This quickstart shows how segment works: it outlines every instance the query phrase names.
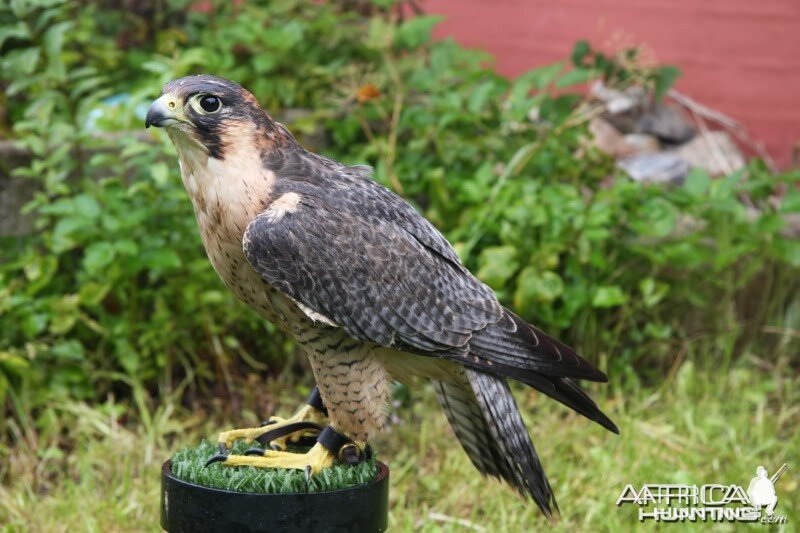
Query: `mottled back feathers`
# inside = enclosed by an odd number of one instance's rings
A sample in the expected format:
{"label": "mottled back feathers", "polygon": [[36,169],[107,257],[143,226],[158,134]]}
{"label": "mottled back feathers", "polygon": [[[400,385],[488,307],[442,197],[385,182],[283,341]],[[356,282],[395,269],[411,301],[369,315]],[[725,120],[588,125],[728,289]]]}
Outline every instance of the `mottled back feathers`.
{"label": "mottled back feathers", "polygon": [[492,290],[466,270],[445,238],[409,204],[371,179],[363,167],[351,168],[293,146],[293,150],[278,150],[263,163],[276,177],[272,198],[277,199],[289,194],[299,197],[295,211],[277,220],[267,214],[257,217],[245,231],[244,248],[247,259],[267,282],[309,308],[342,326],[353,338],[416,353],[454,359],[465,365],[528,382],[541,375],[602,381],[607,378],[569,348],[519,319],[500,305]]}

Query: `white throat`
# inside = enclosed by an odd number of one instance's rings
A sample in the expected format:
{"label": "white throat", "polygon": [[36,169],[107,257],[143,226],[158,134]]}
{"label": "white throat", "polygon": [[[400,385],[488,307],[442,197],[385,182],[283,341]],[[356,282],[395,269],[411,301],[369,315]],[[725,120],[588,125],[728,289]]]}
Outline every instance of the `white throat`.
{"label": "white throat", "polygon": [[248,223],[267,208],[275,178],[274,173],[264,168],[252,134],[238,135],[227,144],[223,160],[210,157],[206,150],[190,136],[181,131],[174,131],[170,136],[178,152],[182,181],[193,204],[201,232],[213,229],[241,243],[241,237]]}

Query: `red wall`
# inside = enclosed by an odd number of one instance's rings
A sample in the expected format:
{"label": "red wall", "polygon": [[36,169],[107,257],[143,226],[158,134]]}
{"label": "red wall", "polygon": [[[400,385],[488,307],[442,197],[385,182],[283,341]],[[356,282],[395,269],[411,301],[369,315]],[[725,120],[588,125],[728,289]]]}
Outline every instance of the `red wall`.
{"label": "red wall", "polygon": [[452,36],[466,46],[484,49],[495,55],[497,70],[512,77],[536,66],[567,58],[575,41],[586,38],[595,46],[609,51],[633,44],[646,46],[649,56],[660,62],[678,65],[684,73],[675,88],[697,100],[727,114],[746,125],[752,137],[763,142],[767,150],[781,167],[789,166],[793,146],[800,141],[800,0],[584,0],[425,0],[422,4],[426,12],[447,17],[436,29],[436,37]]}

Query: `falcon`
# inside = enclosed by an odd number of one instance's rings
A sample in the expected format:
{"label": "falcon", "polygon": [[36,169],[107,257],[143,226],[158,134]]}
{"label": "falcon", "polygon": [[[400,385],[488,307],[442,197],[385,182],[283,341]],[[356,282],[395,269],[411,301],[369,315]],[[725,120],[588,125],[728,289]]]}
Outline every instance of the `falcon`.
{"label": "falcon", "polygon": [[[146,114],[146,126],[163,127],[177,150],[183,183],[193,206],[205,251],[224,284],[255,311],[295,338],[307,353],[317,386],[306,404],[290,418],[272,417],[265,426],[224,431],[218,437],[220,453],[209,460],[227,466],[303,469],[312,476],[340,461],[356,463],[369,454],[368,440],[386,425],[392,379],[406,382],[416,377],[430,380],[455,435],[479,473],[503,479],[525,496],[530,496],[548,517],[558,511],[556,500],[508,384],[511,379],[531,386],[617,434],[617,427],[577,385],[574,380],[607,381],[607,377],[571,349],[503,307],[492,290],[467,270],[445,237],[407,202],[372,179],[372,170],[365,166],[348,166],[302,148],[288,130],[263,111],[253,95],[234,82],[207,74],[181,78],[168,83]],[[243,456],[229,453],[238,439],[272,445],[267,449],[255,448]],[[287,451],[287,446],[303,441],[314,443],[304,454]]]}

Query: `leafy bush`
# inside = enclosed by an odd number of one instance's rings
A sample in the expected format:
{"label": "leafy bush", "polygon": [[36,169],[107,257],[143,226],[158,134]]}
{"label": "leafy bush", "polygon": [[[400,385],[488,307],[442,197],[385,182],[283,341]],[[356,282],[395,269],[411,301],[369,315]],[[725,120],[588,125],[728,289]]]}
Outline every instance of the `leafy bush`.
{"label": "leafy bush", "polygon": [[[785,215],[800,213],[797,173],[772,175],[756,160],[744,171],[716,181],[695,171],[682,187],[664,188],[633,183],[589,143],[586,123],[591,114],[580,95],[563,91],[591,77],[621,73],[577,46],[572,67],[562,63],[537,68],[512,81],[491,72],[486,55],[429,37],[436,18],[420,17],[398,22],[391,8],[377,8],[374,17],[362,18],[331,3],[294,0],[218,3],[210,14],[187,10],[187,2],[140,2],[134,12],[61,0],[49,0],[0,6],[1,98],[7,100],[10,135],[33,154],[28,165],[13,169],[14,175],[37,181],[41,191],[25,209],[37,214],[35,234],[3,243],[0,286],[0,400],[11,390],[30,407],[69,397],[96,399],[110,393],[126,394],[131,384],[145,385],[156,393],[172,389],[185,376],[190,387],[218,387],[266,362],[280,369],[293,346],[223,289],[203,252],[170,146],[163,135],[141,136],[143,112],[165,81],[192,72],[208,72],[238,80],[313,147],[346,162],[374,164],[377,179],[408,198],[452,240],[465,262],[522,316],[563,337],[616,374],[660,372],[686,342],[707,342],[721,365],[756,342],[770,349],[787,348],[759,335],[764,325],[796,328],[800,242],[785,235]],[[661,93],[676,73],[668,68],[648,78]]]}

